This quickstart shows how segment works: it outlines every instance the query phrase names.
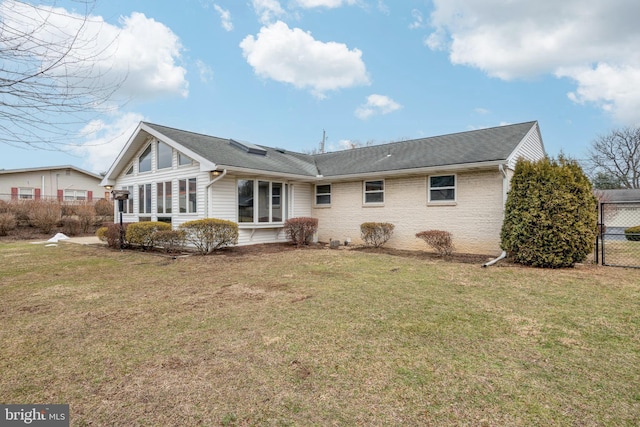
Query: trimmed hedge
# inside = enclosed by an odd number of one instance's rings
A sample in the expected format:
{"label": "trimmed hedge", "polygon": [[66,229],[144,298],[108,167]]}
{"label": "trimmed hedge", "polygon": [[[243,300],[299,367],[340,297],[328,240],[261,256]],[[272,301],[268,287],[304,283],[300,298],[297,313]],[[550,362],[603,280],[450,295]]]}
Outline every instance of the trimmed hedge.
{"label": "trimmed hedge", "polygon": [[557,160],[546,158],[536,162],[521,159],[517,162],[509,191],[505,208],[505,217],[501,232],[501,246],[515,262],[536,267],[553,268],[570,267],[578,262],[582,262],[593,251],[597,229],[597,201],[592,190],[592,184],[576,161],[566,159],[562,156]]}
{"label": "trimmed hedge", "polygon": [[126,233],[125,234],[127,242],[131,245],[138,246],[144,250],[153,248],[156,244],[154,237],[155,232],[165,230],[171,230],[172,228],[171,224],[163,222],[151,221],[144,221],[142,222],[130,223],[126,229]]}
{"label": "trimmed hedge", "polygon": [[627,240],[632,241],[640,241],[640,225],[638,226],[630,227],[624,230],[625,236]]}
{"label": "trimmed hedge", "polygon": [[161,230],[155,232],[153,238],[156,245],[157,246],[163,249],[164,252],[168,253],[172,253],[181,251],[184,247],[186,239],[186,235],[185,230]]}
{"label": "trimmed hedge", "polygon": [[392,237],[395,226],[391,223],[381,222],[365,222],[360,225],[361,237],[367,246],[380,247],[382,246]]}
{"label": "trimmed hedge", "polygon": [[238,224],[231,221],[212,218],[196,220],[186,222],[180,225],[179,229],[185,232],[186,241],[194,245],[201,254],[207,254],[223,247],[237,244],[238,238]]}
{"label": "trimmed hedge", "polygon": [[318,228],[318,219],[309,217],[294,217],[296,218],[291,218],[285,221],[284,230],[286,236],[289,241],[298,246],[306,245],[310,243]]}
{"label": "trimmed hedge", "polygon": [[452,235],[450,232],[439,230],[428,230],[417,233],[415,236],[421,239],[441,256],[448,256],[452,254],[455,248],[454,248]]}

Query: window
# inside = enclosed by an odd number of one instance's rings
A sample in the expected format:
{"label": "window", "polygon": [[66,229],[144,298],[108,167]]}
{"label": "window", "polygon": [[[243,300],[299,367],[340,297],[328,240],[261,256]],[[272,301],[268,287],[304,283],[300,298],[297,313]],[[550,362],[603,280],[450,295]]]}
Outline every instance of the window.
{"label": "window", "polygon": [[329,184],[324,185],[316,185],[316,196],[315,194],[316,205],[331,205],[331,185]]}
{"label": "window", "polygon": [[251,223],[255,222],[264,223],[279,223],[283,221],[284,213],[284,206],[283,199],[285,186],[282,182],[260,181],[242,179],[238,181],[238,223]]}
{"label": "window", "polygon": [[196,182],[196,178],[185,179],[179,180],[179,213],[197,213],[197,199]]}
{"label": "window", "polygon": [[18,193],[18,198],[21,199],[34,199],[34,189],[32,188],[19,188]]}
{"label": "window", "polygon": [[132,164],[126,172],[125,175],[132,175],[133,173],[133,166]]}
{"label": "window", "polygon": [[123,190],[127,190],[129,193],[128,199],[124,201],[123,202],[123,213],[131,214],[134,213],[134,200],[133,202],[134,194],[134,190],[133,186],[124,186],[120,188]]}
{"label": "window", "polygon": [[364,181],[364,204],[371,204],[378,203],[376,204],[384,203],[384,180],[378,180],[374,181]]}
{"label": "window", "polygon": [[429,176],[429,202],[456,201],[456,196],[455,186],[456,184],[456,175],[445,175],[441,176]]}
{"label": "window", "polygon": [[254,180],[238,180],[237,186],[238,188],[238,223],[249,223],[254,222],[254,214],[253,210],[254,206],[253,189],[254,191]]}
{"label": "window", "polygon": [[157,169],[164,169],[172,167],[172,148],[164,142],[157,142]]}
{"label": "window", "polygon": [[151,184],[144,184],[138,186],[138,193],[139,213],[150,214],[151,212]]}
{"label": "window", "polygon": [[157,214],[165,213],[167,214],[172,212],[172,183],[169,181],[157,183]]}
{"label": "window", "polygon": [[85,190],[72,190],[66,189],[68,190],[64,190],[64,196],[63,196],[65,201],[80,201],[87,200],[87,191]]}
{"label": "window", "polygon": [[189,157],[181,153],[178,153],[178,163],[180,166],[191,165],[193,164],[193,160]]}
{"label": "window", "polygon": [[151,171],[151,161],[152,155],[151,150],[152,152],[151,144],[147,146],[147,147],[140,156],[139,159],[139,172],[147,172]]}

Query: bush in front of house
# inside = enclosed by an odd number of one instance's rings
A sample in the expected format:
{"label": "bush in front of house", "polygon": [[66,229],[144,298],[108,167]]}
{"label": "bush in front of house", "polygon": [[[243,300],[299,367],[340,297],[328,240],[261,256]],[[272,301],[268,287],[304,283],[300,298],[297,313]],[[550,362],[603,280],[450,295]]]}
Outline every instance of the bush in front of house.
{"label": "bush in front of house", "polygon": [[156,246],[162,248],[163,252],[170,253],[180,252],[184,248],[186,239],[186,234],[184,230],[180,229],[176,230],[161,230],[154,233],[153,239]]}
{"label": "bush in front of house", "polygon": [[106,199],[100,199],[95,202],[94,206],[95,214],[102,217],[113,217],[114,213],[114,202]]}
{"label": "bush in front of house", "polygon": [[392,236],[395,227],[393,223],[379,222],[365,222],[360,225],[361,237],[367,246],[372,246],[376,248],[383,246]]}
{"label": "bush in front of house", "polygon": [[237,244],[239,232],[238,231],[238,224],[232,221],[213,218],[204,218],[206,219],[195,220],[186,222],[180,225],[179,229],[185,232],[186,241],[194,245],[199,252],[204,255],[214,251],[220,248]]}
{"label": "bush in front of house", "polygon": [[640,241],[640,224],[639,226],[629,227],[624,230],[625,238],[630,241]]}
{"label": "bush in front of house", "polygon": [[79,234],[81,230],[81,223],[80,219],[76,216],[63,216],[60,222],[62,226],[62,231],[65,235],[70,236],[75,236]]}
{"label": "bush in front of house", "polygon": [[501,232],[501,246],[515,262],[535,267],[554,268],[571,267],[576,263],[584,261],[593,250],[597,231],[597,200],[593,193],[592,184],[576,161],[561,157],[557,160],[547,158],[534,162],[520,159],[516,164],[505,208],[505,216]]}
{"label": "bush in front of house", "polygon": [[448,256],[452,254],[455,248],[453,242],[452,234],[449,232],[441,230],[426,230],[428,231],[423,231],[416,234],[416,238],[420,238],[422,240],[433,249],[441,256]]}
{"label": "bush in front of house", "polygon": [[309,217],[295,217],[286,220],[284,226],[284,231],[285,235],[289,241],[299,247],[311,243],[312,239],[318,228],[318,219]]}
{"label": "bush in front of house", "polygon": [[29,223],[32,227],[39,229],[40,232],[44,234],[49,234],[58,224],[61,218],[62,210],[61,204],[57,201],[49,200],[30,200],[25,205],[27,208],[27,215]]}
{"label": "bush in front of house", "polygon": [[163,222],[151,221],[144,221],[142,222],[130,223],[126,230],[126,240],[130,245],[139,247],[144,250],[150,249],[155,246],[154,235],[157,231],[166,230],[171,230],[171,224]]}
{"label": "bush in front of house", "polygon": [[9,212],[0,213],[0,236],[7,236],[8,232],[17,229],[17,222],[14,214]]}
{"label": "bush in front of house", "polygon": [[96,231],[96,236],[102,241],[106,241],[109,248],[121,248],[128,247],[129,244],[126,238],[126,231],[130,223],[122,223],[122,231],[123,242],[120,242],[120,223],[106,223]]}

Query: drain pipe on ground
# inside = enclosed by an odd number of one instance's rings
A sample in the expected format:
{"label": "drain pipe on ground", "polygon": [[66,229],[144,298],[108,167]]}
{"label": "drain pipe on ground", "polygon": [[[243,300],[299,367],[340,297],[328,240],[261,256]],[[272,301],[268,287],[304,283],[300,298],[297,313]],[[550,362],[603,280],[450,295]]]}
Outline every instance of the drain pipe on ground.
{"label": "drain pipe on ground", "polygon": [[[503,210],[506,203],[507,185],[508,185],[507,178],[507,174],[503,164],[499,164],[499,170],[503,177]],[[507,257],[506,251],[502,251],[502,253],[496,258],[487,262],[482,265],[483,268],[490,266]]]}

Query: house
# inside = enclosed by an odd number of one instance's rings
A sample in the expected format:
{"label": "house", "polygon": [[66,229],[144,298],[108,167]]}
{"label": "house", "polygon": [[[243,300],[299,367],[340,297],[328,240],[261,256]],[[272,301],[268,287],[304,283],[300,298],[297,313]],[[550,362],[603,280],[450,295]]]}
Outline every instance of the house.
{"label": "house", "polygon": [[140,123],[102,181],[103,185],[129,191],[131,196],[124,204],[122,217],[125,222],[153,220],[171,222],[175,228],[186,221],[210,217],[234,221],[239,224],[239,245],[286,241],[283,226],[285,219],[295,217],[314,217],[319,219],[318,240],[324,243],[333,240],[360,242],[360,224],[369,221],[394,223],[396,230],[386,246],[407,249],[426,249],[425,243],[414,237],[417,232],[432,229],[451,231],[457,252],[488,254],[500,254],[500,235],[507,192],[516,161],[521,157],[534,160],[544,157],[545,153],[538,122],[524,123],[319,154],[303,154],[231,139],[214,137],[144,122]]}
{"label": "house", "polygon": [[18,169],[0,170],[0,200],[35,199],[51,199],[61,201],[89,201],[110,196],[101,185],[102,176],[69,165],[61,166]]}
{"label": "house", "polygon": [[640,225],[640,189],[612,189],[608,190],[595,190],[595,193],[601,204],[600,203],[599,221],[605,224],[607,233],[616,234],[623,234],[625,228],[627,228]]}

